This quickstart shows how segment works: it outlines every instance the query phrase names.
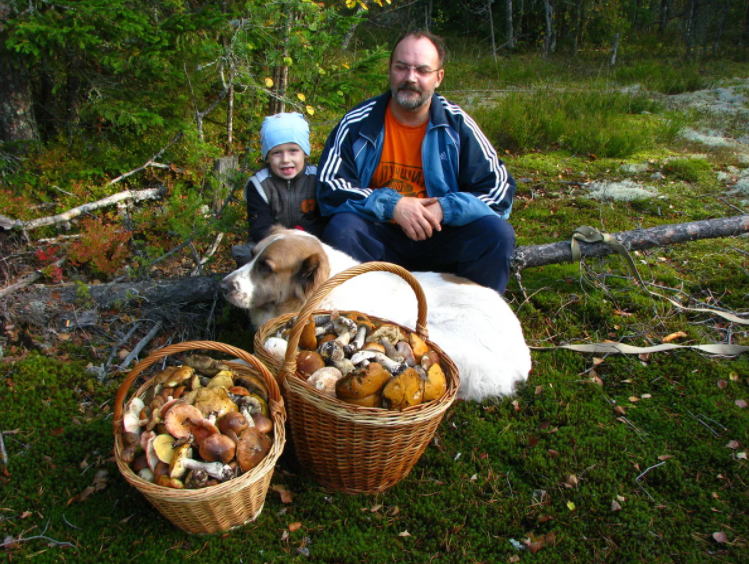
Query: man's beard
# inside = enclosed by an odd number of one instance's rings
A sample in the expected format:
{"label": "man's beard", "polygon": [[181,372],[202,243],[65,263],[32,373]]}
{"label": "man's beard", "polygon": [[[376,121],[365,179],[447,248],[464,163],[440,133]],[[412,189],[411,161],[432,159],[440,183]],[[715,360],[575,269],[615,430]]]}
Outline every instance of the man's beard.
{"label": "man's beard", "polygon": [[[392,94],[400,105],[407,110],[415,110],[425,105],[431,99],[431,93],[419,89],[417,85],[413,84],[402,83],[398,86],[392,88]],[[419,94],[419,96],[413,96],[408,94],[408,92],[414,92]]]}

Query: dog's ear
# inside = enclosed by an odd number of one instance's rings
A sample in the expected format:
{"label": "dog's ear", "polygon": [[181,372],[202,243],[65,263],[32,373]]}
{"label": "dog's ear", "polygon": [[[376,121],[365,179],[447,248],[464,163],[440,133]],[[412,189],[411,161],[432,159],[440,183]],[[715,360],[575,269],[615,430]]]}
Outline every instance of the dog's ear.
{"label": "dog's ear", "polygon": [[329,278],[329,266],[326,260],[322,260],[322,257],[318,254],[313,254],[306,258],[302,263],[296,275],[296,286],[301,292],[300,298],[306,299],[324,282]]}

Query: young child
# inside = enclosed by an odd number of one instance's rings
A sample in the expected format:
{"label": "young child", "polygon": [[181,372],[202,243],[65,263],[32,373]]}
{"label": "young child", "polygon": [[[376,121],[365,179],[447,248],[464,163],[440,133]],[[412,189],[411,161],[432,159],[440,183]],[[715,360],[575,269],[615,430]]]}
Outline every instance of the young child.
{"label": "young child", "polygon": [[244,188],[249,223],[250,243],[236,246],[231,250],[239,267],[249,261],[253,245],[263,239],[273,225],[280,224],[289,228],[300,228],[319,237],[327,221],[321,217],[316,199],[316,167],[305,163],[310,153],[309,125],[300,113],[280,113],[265,118],[260,134],[262,152],[266,165],[248,180]]}

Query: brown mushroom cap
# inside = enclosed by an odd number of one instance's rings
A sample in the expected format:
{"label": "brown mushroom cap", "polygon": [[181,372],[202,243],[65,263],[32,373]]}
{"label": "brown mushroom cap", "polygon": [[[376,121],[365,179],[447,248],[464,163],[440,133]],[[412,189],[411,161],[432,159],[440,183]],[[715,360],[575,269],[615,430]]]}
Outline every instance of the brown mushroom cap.
{"label": "brown mushroom cap", "polygon": [[219,429],[221,433],[226,434],[228,430],[232,431],[238,436],[245,429],[249,426],[249,423],[243,414],[239,412],[228,412],[219,422]]}
{"label": "brown mushroom cap", "polygon": [[431,364],[439,363],[439,356],[436,351],[429,349],[423,356],[420,363],[423,368],[427,370],[433,365]]}
{"label": "brown mushroom cap", "polygon": [[183,382],[188,379],[192,377],[195,371],[192,367],[188,366],[181,366],[177,368],[172,372],[167,379],[163,381],[165,387],[169,387],[173,388],[179,386]]}
{"label": "brown mushroom cap", "polygon": [[382,392],[383,396],[383,407],[395,410],[402,410],[408,407],[421,403],[423,396],[424,382],[417,372],[413,368],[409,368],[392,379],[384,388]]}
{"label": "brown mushroom cap", "polygon": [[196,421],[190,419],[189,422],[190,430],[197,444],[200,445],[211,436],[219,433],[219,429],[207,419],[202,419],[202,418]]}
{"label": "brown mushroom cap", "polygon": [[273,430],[273,423],[271,419],[261,413],[254,413],[252,416],[255,426],[261,433],[268,435],[272,434]]}
{"label": "brown mushroom cap", "polygon": [[227,370],[230,368],[223,363],[217,360],[204,355],[196,354],[185,356],[184,360],[185,364],[197,370],[206,376],[211,377],[215,375],[222,370]]}
{"label": "brown mushroom cap", "polygon": [[250,427],[240,435],[236,453],[237,459],[243,472],[247,472],[259,464],[269,451],[272,446],[272,439],[262,433],[255,427]]}
{"label": "brown mushroom cap", "polygon": [[442,397],[445,393],[447,389],[447,380],[443,370],[439,364],[436,363],[431,365],[427,372],[427,379],[424,385],[423,401],[425,402],[434,400]]}
{"label": "brown mushroom cap", "polygon": [[200,445],[199,450],[200,457],[209,462],[219,461],[225,464],[233,459],[236,451],[236,445],[230,438],[219,433],[208,436]]}
{"label": "brown mushroom cap", "polygon": [[381,390],[392,378],[392,374],[379,363],[375,362],[371,362],[365,367],[357,368],[336,383],[336,395],[340,398],[345,400],[350,399],[361,399],[371,395]]}
{"label": "brown mushroom cap", "polygon": [[259,394],[264,400],[268,401],[268,392],[266,383],[259,377],[249,374],[239,374],[235,376],[235,384],[247,388],[250,392]]}
{"label": "brown mushroom cap", "polygon": [[337,383],[343,376],[342,372],[336,367],[322,367],[316,371],[308,378],[307,383],[322,392],[332,396],[336,396],[335,387]]}
{"label": "brown mushroom cap", "polygon": [[368,350],[378,352],[385,354],[386,350],[384,346],[378,342],[369,342],[365,343],[361,350]]}
{"label": "brown mushroom cap", "polygon": [[319,353],[313,350],[302,350],[297,356],[296,360],[297,364],[297,369],[305,378],[309,378],[314,373],[325,366],[325,362]]}
{"label": "brown mushroom cap", "polygon": [[178,404],[171,407],[168,412],[165,418],[165,424],[169,433],[177,439],[184,438],[188,438],[191,434],[190,425],[189,421],[197,421],[203,419],[203,415],[199,409],[193,406],[185,404]]}
{"label": "brown mushroom cap", "polygon": [[234,384],[234,378],[233,373],[229,370],[222,370],[210,379],[206,387],[222,386],[226,388],[231,388]]}

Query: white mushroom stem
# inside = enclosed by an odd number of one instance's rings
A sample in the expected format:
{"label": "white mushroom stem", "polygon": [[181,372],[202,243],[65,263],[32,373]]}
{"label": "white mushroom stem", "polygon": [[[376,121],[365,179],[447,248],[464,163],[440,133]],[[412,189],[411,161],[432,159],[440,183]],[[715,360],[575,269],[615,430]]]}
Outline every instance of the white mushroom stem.
{"label": "white mushroom stem", "polygon": [[251,413],[247,407],[247,405],[242,405],[240,408],[240,413],[244,416],[247,421],[248,425],[248,427],[254,427],[256,426],[253,418]]}
{"label": "white mushroom stem", "polygon": [[375,351],[367,350],[359,351],[352,355],[351,359],[350,359],[353,364],[357,366],[363,363],[363,362],[367,362],[373,359],[377,353]]}
{"label": "white mushroom stem", "polygon": [[344,316],[340,316],[333,321],[334,329],[339,338],[335,339],[344,345],[348,344],[357,332],[357,327],[354,321]]}
{"label": "white mushroom stem", "polygon": [[353,339],[358,351],[363,346],[367,335],[369,331],[369,327],[364,324],[360,324],[357,328],[356,337]]}
{"label": "white mushroom stem", "polygon": [[325,335],[334,332],[334,326],[332,322],[328,321],[320,325],[316,326],[315,333],[316,337],[324,336]]}
{"label": "white mushroom stem", "polygon": [[184,467],[190,470],[199,469],[205,471],[208,475],[221,481],[225,481],[233,477],[233,471],[231,467],[220,462],[201,462],[189,458],[184,460]]}
{"label": "white mushroom stem", "polygon": [[380,352],[375,351],[371,361],[379,363],[388,370],[392,373],[395,371],[400,370],[404,366],[402,362],[398,362],[393,360],[384,354]]}

